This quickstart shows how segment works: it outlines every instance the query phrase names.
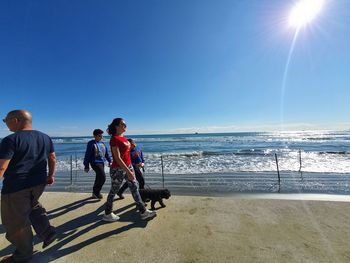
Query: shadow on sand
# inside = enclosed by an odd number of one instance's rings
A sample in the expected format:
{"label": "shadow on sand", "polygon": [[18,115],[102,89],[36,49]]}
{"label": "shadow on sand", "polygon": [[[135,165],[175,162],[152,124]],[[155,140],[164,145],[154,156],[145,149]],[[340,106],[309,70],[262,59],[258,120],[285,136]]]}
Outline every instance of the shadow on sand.
{"label": "shadow on sand", "polygon": [[[84,247],[113,235],[119,234],[133,228],[145,228],[149,220],[142,220],[137,214],[135,204],[130,204],[113,211],[120,216],[120,222],[130,222],[130,224],[100,234],[96,236],[78,243],[72,246],[67,247],[69,243],[82,236],[92,230],[94,230],[100,226],[108,223],[102,221],[102,214],[100,215],[104,210],[104,203],[94,211],[75,218],[61,225],[56,226],[57,238],[56,243],[47,249],[34,254],[33,259],[29,262],[49,262],[60,258],[77,251]],[[70,212],[83,206],[97,202],[99,201],[90,198],[86,198],[50,211],[48,213],[50,219],[58,217]],[[10,254],[14,251],[14,246],[10,245],[0,252],[0,258]],[[36,244],[41,242],[36,236],[33,241]],[[5,232],[3,226],[0,224],[0,231]],[[135,209],[129,209],[133,207]]]}

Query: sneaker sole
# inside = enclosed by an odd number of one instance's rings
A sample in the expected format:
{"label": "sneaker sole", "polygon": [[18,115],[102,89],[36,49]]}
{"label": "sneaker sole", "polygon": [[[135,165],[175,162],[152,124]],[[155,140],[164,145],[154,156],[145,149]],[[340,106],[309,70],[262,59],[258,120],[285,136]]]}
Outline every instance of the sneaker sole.
{"label": "sneaker sole", "polygon": [[120,218],[116,219],[110,219],[102,218],[102,221],[109,222],[115,222],[120,220]]}

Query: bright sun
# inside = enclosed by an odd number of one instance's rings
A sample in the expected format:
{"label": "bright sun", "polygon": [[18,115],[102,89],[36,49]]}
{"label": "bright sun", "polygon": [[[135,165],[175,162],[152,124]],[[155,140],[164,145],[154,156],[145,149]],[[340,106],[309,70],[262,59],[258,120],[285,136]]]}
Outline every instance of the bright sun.
{"label": "bright sun", "polygon": [[324,4],[325,0],[301,0],[297,3],[296,3],[291,12],[289,18],[289,25],[294,27],[299,28],[307,24],[315,18],[320,12],[321,11]]}

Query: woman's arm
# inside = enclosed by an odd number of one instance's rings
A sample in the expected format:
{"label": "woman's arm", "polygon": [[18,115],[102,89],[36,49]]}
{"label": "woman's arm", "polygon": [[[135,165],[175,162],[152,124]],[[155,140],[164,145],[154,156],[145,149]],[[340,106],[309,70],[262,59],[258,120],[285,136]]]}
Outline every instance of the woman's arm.
{"label": "woman's arm", "polygon": [[128,167],[121,158],[119,148],[117,146],[113,146],[112,145],[111,150],[113,153],[115,160],[120,167],[125,171],[126,171],[129,180],[135,180],[135,178],[136,178],[134,174]]}

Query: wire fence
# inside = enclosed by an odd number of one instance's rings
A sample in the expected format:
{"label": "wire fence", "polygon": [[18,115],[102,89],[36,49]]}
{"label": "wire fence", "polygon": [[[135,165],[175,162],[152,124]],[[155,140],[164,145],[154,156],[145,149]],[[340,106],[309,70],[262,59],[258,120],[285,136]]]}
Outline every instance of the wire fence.
{"label": "wire fence", "polygon": [[[242,171],[210,173],[203,172],[195,173],[171,173],[167,170],[169,165],[173,161],[173,157],[164,154],[159,157],[160,172],[155,172],[151,173],[146,171],[145,175],[146,187],[153,188],[168,188],[177,193],[194,194],[219,194],[250,192],[291,192],[324,193],[350,194],[350,174],[344,173],[326,173],[304,172],[302,152],[300,149],[297,155],[299,169],[294,171],[280,171],[280,163],[278,153],[272,154],[264,158],[273,158],[276,166],[276,171],[260,171],[250,172]],[[57,191],[77,191],[82,192],[91,191],[95,176],[93,172],[85,173],[79,163],[82,157],[75,153],[69,157],[69,173],[61,171],[58,174],[55,186],[50,190]],[[108,174],[108,169],[106,168],[107,179],[102,191],[108,192],[110,187],[110,180]]]}

